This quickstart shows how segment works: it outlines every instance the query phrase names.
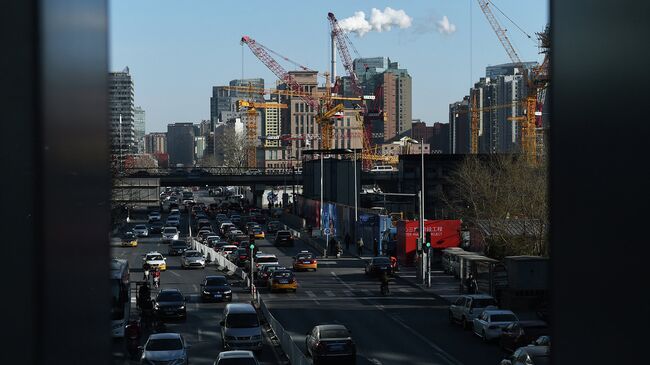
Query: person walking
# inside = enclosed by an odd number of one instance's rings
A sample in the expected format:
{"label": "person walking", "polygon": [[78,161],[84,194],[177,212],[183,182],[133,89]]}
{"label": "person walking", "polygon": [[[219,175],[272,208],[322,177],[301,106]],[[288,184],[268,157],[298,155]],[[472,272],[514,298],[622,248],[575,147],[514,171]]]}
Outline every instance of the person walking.
{"label": "person walking", "polygon": [[358,256],[362,256],[363,247],[364,245],[362,237],[359,237],[358,241],[357,239],[357,248]]}
{"label": "person walking", "polygon": [[378,242],[377,238],[374,238],[373,241],[373,252],[375,257],[379,256],[379,249]]}
{"label": "person walking", "polygon": [[351,236],[350,238],[349,232],[346,232],[345,238],[344,238],[346,250],[349,250],[350,248]]}
{"label": "person walking", "polygon": [[472,273],[469,273],[468,277],[466,278],[465,283],[467,290],[468,293],[471,294],[475,294],[476,292],[476,282],[474,278]]}
{"label": "person walking", "polygon": [[330,253],[333,257],[336,253],[336,247],[337,241],[335,237],[333,235],[330,239],[329,244],[329,246]]}

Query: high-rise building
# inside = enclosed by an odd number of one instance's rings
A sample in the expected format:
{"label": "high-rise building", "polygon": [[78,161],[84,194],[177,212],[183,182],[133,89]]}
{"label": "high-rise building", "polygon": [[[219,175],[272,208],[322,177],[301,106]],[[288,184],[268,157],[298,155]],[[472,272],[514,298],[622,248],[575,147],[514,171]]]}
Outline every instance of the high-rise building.
{"label": "high-rise building", "polygon": [[109,72],[109,115],[111,130],[111,153],[113,161],[118,161],[123,164],[125,156],[137,152],[134,123],[134,85],[127,66],[122,72]]}
{"label": "high-rise building", "polygon": [[135,138],[137,146],[137,153],[144,153],[145,120],[145,112],[140,106],[136,106],[134,110],[134,128]]}
{"label": "high-rise building", "polygon": [[162,154],[167,153],[167,136],[165,132],[161,133],[152,133],[146,134],[144,138],[145,142],[145,153],[152,154]]}
{"label": "high-rise building", "polygon": [[[245,91],[231,90],[226,87],[220,86],[213,86],[212,92],[212,96],[210,99],[210,118],[212,125],[212,130],[214,129],[214,125],[220,122],[224,122],[230,119],[231,115],[225,115],[222,113],[236,113],[236,100],[243,99],[247,100],[252,99],[258,102],[263,102],[263,96],[259,94],[252,94],[252,95]],[[256,89],[264,89],[264,80],[261,78],[253,78],[249,79],[237,79],[229,81],[229,86],[245,87],[249,87]]]}
{"label": "high-rise building", "polygon": [[195,141],[195,128],[193,123],[174,123],[168,125],[167,138],[167,148],[169,155],[169,166],[174,167],[178,164],[182,164],[185,166],[194,166],[195,149],[194,145]]}
{"label": "high-rise building", "polygon": [[465,96],[462,101],[456,102],[449,105],[449,138],[450,154],[470,154],[470,127],[469,96]]}
{"label": "high-rise building", "polygon": [[194,137],[194,144],[195,148],[194,153],[195,157],[195,161],[197,161],[203,158],[206,147],[206,137],[204,136],[198,136]]}
{"label": "high-rise building", "polygon": [[[288,134],[290,137],[287,144],[289,157],[298,163],[302,158],[302,150],[305,148],[312,149],[316,149],[320,148],[320,140],[318,139],[321,134],[320,129],[315,119],[317,111],[298,96],[293,96],[281,95],[280,101],[288,106],[288,115],[289,119],[288,123],[283,123],[289,125],[289,129]],[[289,73],[303,88],[304,92],[311,93],[317,91],[318,88],[317,71],[290,71]],[[286,88],[286,85],[279,85],[280,89]]]}
{"label": "high-rise building", "polygon": [[450,123],[445,123],[435,122],[432,128],[433,133],[429,140],[430,148],[430,153],[446,154],[450,154],[450,145],[449,141],[450,129]]}

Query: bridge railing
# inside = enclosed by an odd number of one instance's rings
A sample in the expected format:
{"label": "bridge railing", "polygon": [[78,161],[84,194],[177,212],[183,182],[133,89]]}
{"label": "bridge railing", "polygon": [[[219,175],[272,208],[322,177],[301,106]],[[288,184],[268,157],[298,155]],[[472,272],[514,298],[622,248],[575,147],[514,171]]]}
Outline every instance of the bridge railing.
{"label": "bridge railing", "polygon": [[243,176],[276,175],[299,175],[300,171],[293,168],[259,168],[237,167],[214,166],[212,167],[178,168],[162,168],[158,167],[148,168],[126,168],[122,171],[124,175],[129,176],[175,176],[173,175],[195,177],[215,175]]}

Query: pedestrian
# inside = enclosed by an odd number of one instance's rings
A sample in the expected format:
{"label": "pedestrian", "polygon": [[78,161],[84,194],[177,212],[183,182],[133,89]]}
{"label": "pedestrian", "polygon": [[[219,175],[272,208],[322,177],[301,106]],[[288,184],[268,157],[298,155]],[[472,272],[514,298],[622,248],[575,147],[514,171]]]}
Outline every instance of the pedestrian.
{"label": "pedestrian", "polygon": [[331,256],[336,254],[336,252],[337,241],[334,236],[332,236],[329,242],[329,247]]}
{"label": "pedestrian", "polygon": [[475,294],[476,288],[475,289],[476,282],[474,278],[472,273],[469,273],[468,277],[466,278],[465,283],[467,290],[468,293],[471,294]]}
{"label": "pedestrian", "polygon": [[359,237],[358,241],[357,239],[357,246],[358,256],[362,256],[363,247],[364,245],[362,237]]}
{"label": "pedestrian", "polygon": [[351,238],[349,234],[349,232],[346,232],[345,238],[344,238],[346,250],[349,250],[350,248],[350,244]]}
{"label": "pedestrian", "polygon": [[379,256],[379,249],[378,242],[377,238],[374,238],[373,241],[373,252],[375,257]]}
{"label": "pedestrian", "polygon": [[143,266],[143,280],[148,281],[149,279],[149,275],[150,267],[149,263],[145,262]]}

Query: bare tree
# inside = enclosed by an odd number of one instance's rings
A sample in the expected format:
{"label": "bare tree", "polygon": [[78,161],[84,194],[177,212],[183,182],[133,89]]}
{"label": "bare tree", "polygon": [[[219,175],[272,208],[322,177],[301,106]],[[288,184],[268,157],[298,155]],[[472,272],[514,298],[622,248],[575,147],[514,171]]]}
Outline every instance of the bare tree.
{"label": "bare tree", "polygon": [[482,229],[487,232],[485,251],[495,256],[519,254],[547,255],[548,200],[547,195],[547,168],[544,162],[536,166],[531,166],[522,159],[512,155],[493,155],[480,157],[471,154],[449,178],[455,189],[455,196],[445,196],[445,200],[450,207],[458,212],[468,226]]}
{"label": "bare tree", "polygon": [[245,167],[247,162],[246,149],[246,141],[244,133],[237,133],[234,127],[227,126],[224,130],[222,134],[217,135],[215,143],[215,148],[218,154],[223,154],[223,166],[228,167]]}

